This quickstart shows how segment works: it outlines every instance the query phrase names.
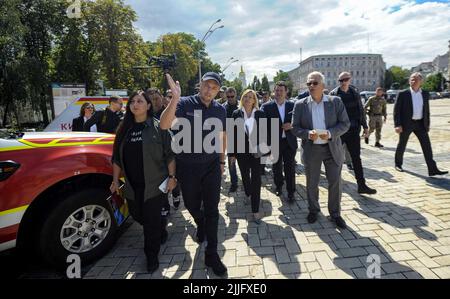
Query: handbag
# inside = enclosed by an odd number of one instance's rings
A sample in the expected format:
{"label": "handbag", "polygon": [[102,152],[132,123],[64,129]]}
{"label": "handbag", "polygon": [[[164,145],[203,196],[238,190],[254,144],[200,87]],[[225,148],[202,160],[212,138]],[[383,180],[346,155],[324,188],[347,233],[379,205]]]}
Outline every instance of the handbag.
{"label": "handbag", "polygon": [[124,185],[123,185],[119,188],[119,192],[114,192],[107,200],[110,204],[113,210],[113,213],[118,225],[120,226],[127,219],[129,215],[129,211],[127,202],[126,201],[123,196],[123,191]]}

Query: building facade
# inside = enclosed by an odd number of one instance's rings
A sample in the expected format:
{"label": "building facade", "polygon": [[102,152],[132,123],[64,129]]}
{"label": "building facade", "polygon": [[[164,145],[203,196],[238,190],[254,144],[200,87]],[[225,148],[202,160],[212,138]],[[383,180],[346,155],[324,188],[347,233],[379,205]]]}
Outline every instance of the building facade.
{"label": "building facade", "polygon": [[346,71],[352,73],[352,84],[361,91],[373,91],[380,86],[384,86],[384,82],[386,66],[381,54],[340,54],[338,55],[320,55],[312,56],[300,63],[300,66],[288,72],[289,76],[294,84],[294,90],[302,91],[307,89],[306,82],[308,74],[314,71],[318,71],[325,75],[325,88],[331,90],[338,86],[338,77],[340,73]]}
{"label": "building facade", "polygon": [[411,72],[421,72],[424,77],[426,77],[429,75],[437,74],[438,73],[442,73],[445,78],[449,79],[450,77],[450,62],[449,58],[450,52],[450,40],[449,43],[449,52],[446,52],[448,53],[442,55],[438,55],[433,61],[429,62],[423,62],[416,66],[412,68],[411,67]]}

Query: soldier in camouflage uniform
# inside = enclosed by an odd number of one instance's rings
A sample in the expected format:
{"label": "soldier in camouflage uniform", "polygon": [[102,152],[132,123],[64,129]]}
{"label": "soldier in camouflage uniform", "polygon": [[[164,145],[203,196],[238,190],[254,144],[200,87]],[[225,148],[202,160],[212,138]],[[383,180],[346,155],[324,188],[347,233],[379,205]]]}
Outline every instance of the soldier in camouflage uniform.
{"label": "soldier in camouflage uniform", "polygon": [[387,102],[383,95],[384,93],[383,88],[379,87],[376,91],[376,96],[370,97],[365,105],[365,110],[368,115],[370,120],[369,123],[369,135],[365,139],[365,143],[368,144],[370,135],[372,133],[376,130],[376,141],[375,146],[381,148],[384,146],[380,144],[381,136],[381,132],[383,124],[383,116],[384,118],[384,124],[387,119],[387,115],[386,108]]}

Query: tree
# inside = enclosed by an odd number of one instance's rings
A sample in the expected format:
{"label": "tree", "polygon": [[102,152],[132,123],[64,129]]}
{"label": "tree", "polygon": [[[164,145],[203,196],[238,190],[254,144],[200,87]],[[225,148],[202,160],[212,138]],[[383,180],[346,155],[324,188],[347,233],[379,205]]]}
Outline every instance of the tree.
{"label": "tree", "polygon": [[23,67],[22,60],[24,56],[24,36],[26,28],[21,23],[21,16],[19,8],[20,0],[12,0],[10,1],[2,1],[2,5],[0,5],[0,106],[3,107],[3,113],[0,117],[2,126],[6,125],[8,120],[7,117],[10,111],[15,109],[15,107],[20,106],[19,102],[26,100],[25,86],[26,88],[25,77],[25,73],[22,68]]}
{"label": "tree", "polygon": [[384,88],[387,90],[391,89],[394,82],[393,80],[394,80],[392,72],[389,69],[385,71],[385,75]]}
{"label": "tree", "polygon": [[95,48],[95,43],[89,35],[84,21],[77,19],[71,19],[67,18],[63,33],[57,38],[56,45],[53,51],[52,58],[54,66],[52,73],[52,81],[59,82],[84,83],[86,87],[86,94],[91,95],[96,89],[96,80],[100,72],[99,55]]}
{"label": "tree", "polygon": [[408,85],[409,78],[410,74],[410,70],[404,69],[398,66],[393,66],[389,68],[390,73],[391,72],[393,79],[393,84],[397,83],[399,88],[395,88],[398,89],[402,89],[407,87]]}
{"label": "tree", "polygon": [[107,88],[123,89],[124,88],[131,90],[137,87],[140,83],[135,81],[139,76],[133,67],[140,66],[146,63],[146,46],[141,37],[133,26],[133,22],[137,21],[137,14],[129,5],[125,5],[122,0],[99,0],[87,2],[86,19],[87,33],[90,39],[95,42],[95,49],[99,52],[101,63],[101,74],[105,79],[105,84]]}
{"label": "tree", "polygon": [[23,38],[25,55],[22,60],[23,66],[26,71],[27,98],[30,100],[34,108],[39,108],[42,114],[44,125],[49,124],[48,110],[50,102],[49,85],[50,87],[50,78],[49,74],[51,53],[54,36],[59,34],[63,20],[66,16],[62,13],[67,6],[65,1],[53,0],[22,0],[19,6],[21,24],[25,27],[25,32]]}
{"label": "tree", "polygon": [[268,79],[266,75],[264,73],[264,75],[261,81],[261,89],[264,91],[269,92],[270,90],[269,80]]}
{"label": "tree", "polygon": [[255,74],[253,81],[251,85],[251,89],[256,90],[254,91],[259,91],[261,87],[261,83],[257,76]]}
{"label": "tree", "polygon": [[281,70],[279,71],[278,71],[276,76],[274,77],[274,81],[275,83],[279,81],[284,81],[288,87],[288,91],[289,97],[293,90],[293,83],[290,78],[288,73]]}
{"label": "tree", "polygon": [[[149,43],[150,52],[152,56],[160,56],[164,54],[175,54],[177,59],[175,68],[171,73],[175,79],[179,81],[182,89],[183,94],[192,94],[195,90],[195,85],[199,82],[198,71],[198,63],[200,58],[202,62],[201,67],[202,74],[211,71],[221,74],[221,66],[212,62],[205,50],[205,45],[198,40],[192,35],[192,34],[182,33],[168,34],[163,35],[154,43]],[[152,68],[151,76],[155,86],[164,89],[167,87],[165,78],[161,69]]]}
{"label": "tree", "polygon": [[[174,54],[176,55],[176,68],[170,73],[174,78],[179,81],[183,92],[187,91],[189,86],[188,82],[194,78],[198,71],[198,60],[195,59],[196,54],[192,45],[195,41],[194,37],[183,33],[178,33],[176,34],[167,34],[160,37],[154,45],[154,49],[151,54],[160,57],[161,55]],[[157,87],[164,88],[166,81],[162,69],[152,68],[152,81],[155,82]]]}
{"label": "tree", "polygon": [[442,91],[442,87],[444,79],[442,73],[438,73],[436,74],[430,75],[426,77],[422,86],[423,88],[424,89],[428,91],[433,91],[438,92]]}

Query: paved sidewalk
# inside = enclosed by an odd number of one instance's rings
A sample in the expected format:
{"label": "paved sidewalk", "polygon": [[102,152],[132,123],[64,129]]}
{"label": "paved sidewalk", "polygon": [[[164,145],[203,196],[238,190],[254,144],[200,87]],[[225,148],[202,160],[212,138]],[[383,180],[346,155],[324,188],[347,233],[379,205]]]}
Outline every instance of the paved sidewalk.
{"label": "paved sidewalk", "polygon": [[[397,173],[393,167],[397,137],[393,131],[392,110],[394,105],[390,104],[388,122],[383,131],[384,150],[374,147],[374,134],[370,145],[363,145],[362,158],[368,185],[377,189],[378,193],[373,196],[360,196],[352,173],[344,166],[343,181],[342,215],[347,222],[348,230],[339,231],[328,219],[326,181],[322,175],[320,194],[322,212],[317,223],[309,225],[306,218],[308,212],[305,189],[305,178],[302,165],[298,164],[296,182],[297,186],[296,203],[291,205],[274,194],[272,174],[264,176],[262,190],[262,209],[266,215],[260,225],[250,222],[250,206],[244,206],[242,182],[237,193],[227,194],[230,179],[225,177],[220,205],[219,236],[219,252],[228,268],[228,278],[367,278],[367,268],[372,269],[367,261],[369,254],[377,254],[381,262],[381,278],[450,278],[450,176],[429,179],[424,159],[417,138],[412,135],[405,156],[404,173]],[[141,226],[129,219],[131,225],[108,254],[94,265],[83,278],[138,278],[217,278],[204,267],[204,245],[200,246],[193,241],[195,226],[187,210],[181,205],[178,211],[172,210],[169,227],[169,240],[161,249],[159,270],[151,275],[146,272],[146,261],[143,251],[143,235]],[[431,101],[432,125],[430,134],[432,141],[435,159],[441,169],[450,170],[450,99]]]}

